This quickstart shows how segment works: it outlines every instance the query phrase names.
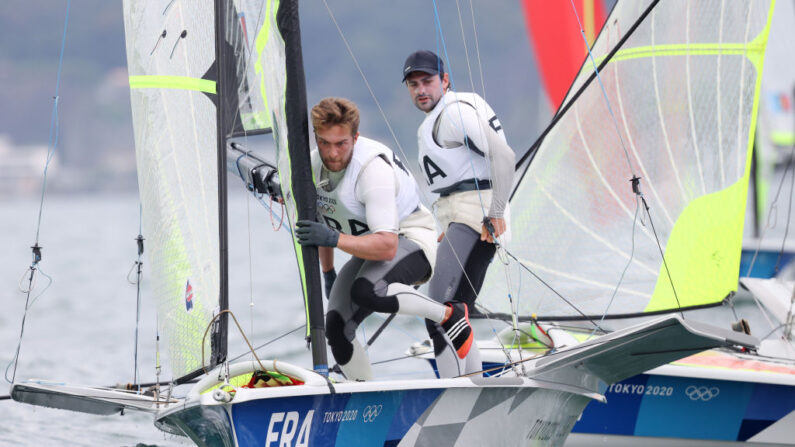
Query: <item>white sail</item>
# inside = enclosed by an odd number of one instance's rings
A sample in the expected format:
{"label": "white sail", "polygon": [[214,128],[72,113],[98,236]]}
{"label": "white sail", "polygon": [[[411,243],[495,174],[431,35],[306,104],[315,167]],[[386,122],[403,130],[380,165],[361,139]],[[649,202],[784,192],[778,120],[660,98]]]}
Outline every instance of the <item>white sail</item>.
{"label": "white sail", "polygon": [[[563,303],[558,294],[575,303],[584,315],[627,314],[675,309],[719,302],[736,289],[753,131],[771,1],[733,2],[716,0],[695,2],[667,1],[657,3],[599,73],[603,84],[593,80],[577,98],[575,94],[593,72],[590,60],[584,65],[565,103],[569,106],[543,141],[534,160],[523,176],[512,200],[514,235],[509,249],[525,266],[513,263],[509,282],[500,266],[490,268],[480,301],[492,312],[510,312],[508,293],[519,303],[519,314],[569,316],[581,314]],[[618,2],[595,44],[593,52],[598,65],[635,24],[651,2]],[[640,177],[640,188],[650,209],[649,220],[631,186],[632,175]],[[527,274],[527,268],[545,281],[546,285]]]}
{"label": "white sail", "polygon": [[[128,67],[130,80],[140,196],[143,207],[143,223],[149,262],[147,267],[159,317],[159,325],[166,341],[173,374],[178,376],[202,367],[202,336],[218,305],[220,272],[219,267],[218,184],[216,146],[216,108],[213,102],[216,84],[205,76],[215,62],[212,2],[187,3],[175,2],[164,11],[165,5],[130,0],[124,2]],[[210,348],[209,339],[205,341],[204,351],[209,358]]]}

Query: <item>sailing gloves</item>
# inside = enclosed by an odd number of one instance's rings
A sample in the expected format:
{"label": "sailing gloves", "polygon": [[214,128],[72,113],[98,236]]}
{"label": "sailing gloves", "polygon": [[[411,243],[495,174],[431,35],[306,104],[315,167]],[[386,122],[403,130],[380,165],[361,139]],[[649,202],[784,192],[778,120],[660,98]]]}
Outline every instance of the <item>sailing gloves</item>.
{"label": "sailing gloves", "polygon": [[322,272],[324,281],[324,287],[327,300],[330,299],[330,295],[332,288],[337,276],[336,270],[333,268],[326,272]]}
{"label": "sailing gloves", "polygon": [[308,245],[332,247],[336,247],[339,239],[339,232],[330,228],[324,224],[309,220],[299,220],[296,224],[297,227],[295,231],[298,241],[302,245]]}

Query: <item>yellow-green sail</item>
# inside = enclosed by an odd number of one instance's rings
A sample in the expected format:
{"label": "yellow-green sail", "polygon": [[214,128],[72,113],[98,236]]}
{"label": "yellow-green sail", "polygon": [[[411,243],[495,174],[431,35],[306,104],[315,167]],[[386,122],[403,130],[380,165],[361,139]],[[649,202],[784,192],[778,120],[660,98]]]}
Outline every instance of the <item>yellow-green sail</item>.
{"label": "yellow-green sail", "polygon": [[[646,17],[637,21],[653,1],[618,1],[593,47],[593,55],[599,64],[635,24],[639,25],[600,71],[601,84],[594,79],[575,97],[594,71],[590,60],[584,65],[565,102],[569,107],[542,143],[535,158],[518,185],[511,203],[513,215],[513,240],[507,247],[524,265],[510,265],[512,281],[506,282],[502,265],[490,268],[480,301],[491,311],[510,313],[508,293],[518,302],[520,315],[565,316],[581,315],[558,298],[560,293],[587,315],[630,314],[716,304],[736,289],[760,81],[773,1],[728,2],[719,0],[691,2],[674,0],[657,2]],[[640,197],[632,192],[631,177],[640,177],[640,190],[649,208],[647,215]],[[552,287],[548,287],[526,273],[528,268]]]}

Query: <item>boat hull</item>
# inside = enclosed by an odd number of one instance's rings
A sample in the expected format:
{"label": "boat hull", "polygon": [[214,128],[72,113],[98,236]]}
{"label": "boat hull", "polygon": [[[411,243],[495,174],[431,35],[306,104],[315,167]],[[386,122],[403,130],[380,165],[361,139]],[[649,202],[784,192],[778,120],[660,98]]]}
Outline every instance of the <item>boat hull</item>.
{"label": "boat hull", "polygon": [[268,397],[268,390],[239,390],[232,403],[220,404],[207,395],[194,405],[189,404],[165,412],[156,420],[159,427],[170,431],[181,431],[200,445],[221,446],[405,446],[433,445],[438,446],[528,445],[549,446],[562,445],[585,405],[592,399],[588,395],[528,385],[528,380],[513,379],[520,384],[505,386],[482,386],[466,379],[454,379],[464,386],[398,389],[377,384],[360,384],[361,391],[345,391],[359,384],[340,385],[336,393],[322,392],[297,396]]}
{"label": "boat hull", "polygon": [[741,251],[740,271],[740,275],[755,278],[773,278],[782,270],[788,267],[795,259],[795,253],[791,250],[783,251],[781,247],[771,246],[757,249],[756,246],[745,248]]}
{"label": "boat hull", "polygon": [[795,445],[795,386],[791,385],[691,377],[681,377],[659,374],[641,374],[608,387],[605,394],[608,403],[592,402],[586,407],[581,418],[574,426],[572,432],[582,434],[695,439],[717,441],[733,441]]}

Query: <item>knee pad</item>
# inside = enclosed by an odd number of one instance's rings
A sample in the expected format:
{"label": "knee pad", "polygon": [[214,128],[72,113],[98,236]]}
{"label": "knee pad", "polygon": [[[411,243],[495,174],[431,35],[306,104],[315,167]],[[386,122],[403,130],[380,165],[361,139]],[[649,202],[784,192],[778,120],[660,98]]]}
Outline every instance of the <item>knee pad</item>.
{"label": "knee pad", "polygon": [[345,334],[345,323],[341,315],[337,312],[333,310],[326,313],[326,337],[335,360],[341,364],[345,364],[349,362],[353,354],[353,346],[347,338]]}
{"label": "knee pad", "polygon": [[354,303],[363,308],[378,312],[393,313],[397,312],[399,307],[397,299],[393,296],[389,296],[385,295],[387,283],[380,281],[378,283],[385,283],[378,290],[380,294],[376,292],[376,285],[367,279],[363,278],[357,278],[353,283],[351,289],[351,298]]}

